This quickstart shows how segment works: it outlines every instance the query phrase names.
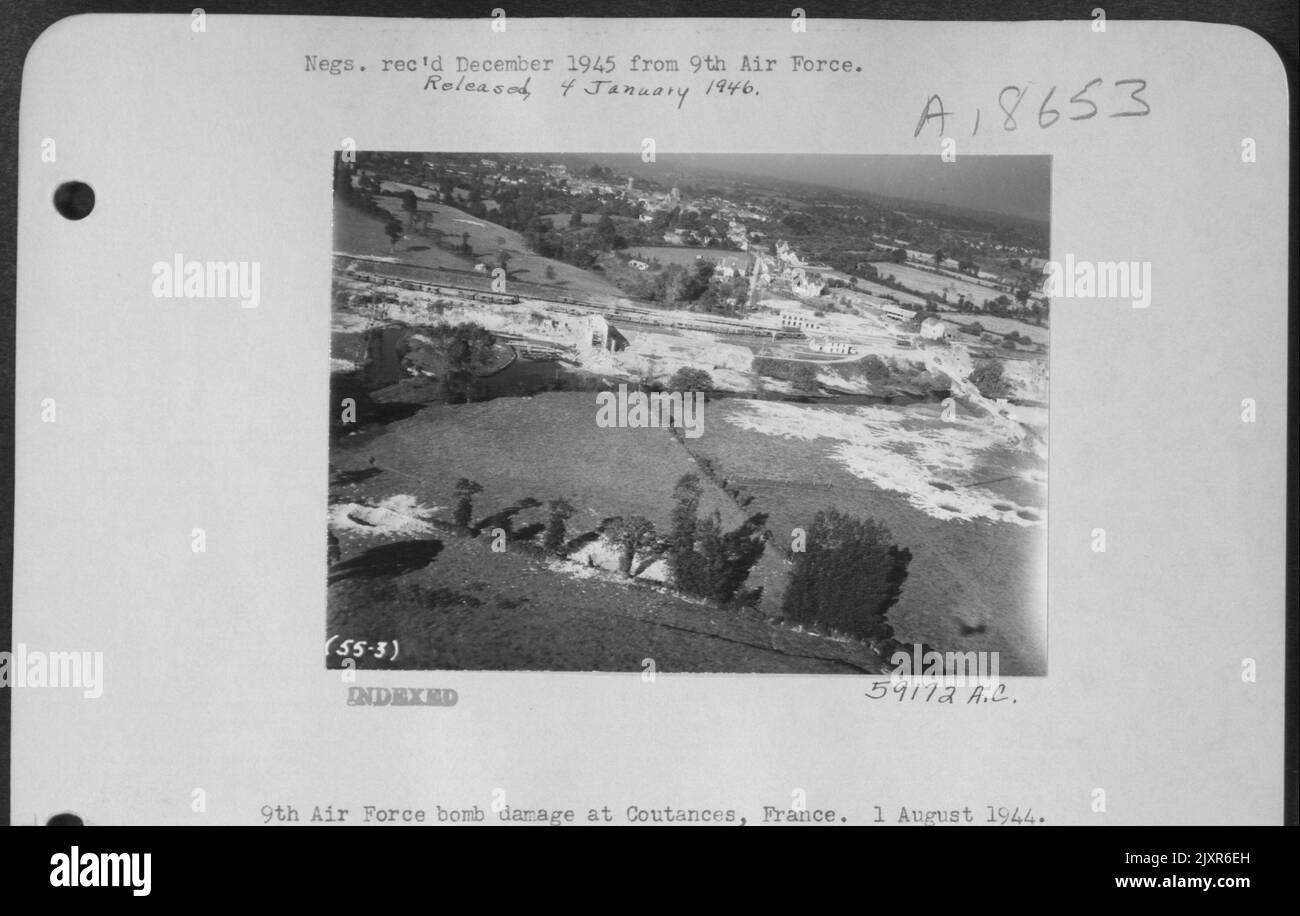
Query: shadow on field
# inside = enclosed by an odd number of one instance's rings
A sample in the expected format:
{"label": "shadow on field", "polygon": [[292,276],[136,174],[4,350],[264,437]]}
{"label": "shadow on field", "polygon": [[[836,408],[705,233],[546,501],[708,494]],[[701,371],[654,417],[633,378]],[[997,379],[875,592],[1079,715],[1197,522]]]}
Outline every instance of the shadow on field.
{"label": "shadow on field", "polygon": [[369,579],[395,576],[414,571],[428,565],[443,549],[443,543],[436,539],[406,541],[378,546],[330,568],[327,581],[331,584],[350,578],[364,578]]}
{"label": "shadow on field", "polygon": [[[371,429],[408,418],[424,408],[440,394],[440,388],[428,379],[401,379],[396,383],[375,390],[363,372],[333,373],[330,380],[330,428],[332,437],[338,438],[355,433],[360,429]],[[347,397],[355,402],[355,414],[353,419],[346,421],[343,412],[336,407]]]}

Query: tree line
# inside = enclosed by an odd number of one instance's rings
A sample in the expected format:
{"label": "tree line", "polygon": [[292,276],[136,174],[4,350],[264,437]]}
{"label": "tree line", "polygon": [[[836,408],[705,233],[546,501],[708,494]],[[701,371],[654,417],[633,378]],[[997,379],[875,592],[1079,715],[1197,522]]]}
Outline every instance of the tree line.
{"label": "tree line", "polygon": [[[766,513],[754,513],[727,531],[717,510],[701,515],[702,486],[698,473],[682,474],[674,488],[669,530],[660,535],[651,521],[640,515],[605,518],[594,532],[574,538],[567,527],[575,508],[565,499],[549,500],[547,522],[522,530],[515,539],[542,534],[542,550],[561,559],[598,536],[618,547],[618,571],[633,579],[660,558],[666,560],[672,585],[681,593],[733,608],[757,606],[763,587],[744,587],[770,540]],[[910,549],[895,544],[888,527],[874,519],[860,519],[832,507],[818,512],[787,555],[791,565],[780,612],[787,622],[824,628],[865,640],[885,640],[894,636],[886,615],[900,598],[912,556]],[[455,486],[454,524],[461,529],[471,528],[473,498],[484,489],[477,482],[462,477]],[[543,504],[529,498],[470,529],[474,533],[489,526],[509,527],[511,517],[521,509],[539,507]]]}

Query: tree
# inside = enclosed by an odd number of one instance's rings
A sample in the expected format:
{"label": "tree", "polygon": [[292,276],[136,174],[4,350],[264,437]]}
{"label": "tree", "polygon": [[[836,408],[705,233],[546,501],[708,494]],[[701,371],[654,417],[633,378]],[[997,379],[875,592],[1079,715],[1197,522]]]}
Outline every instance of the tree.
{"label": "tree", "polygon": [[609,523],[605,530],[606,536],[620,547],[619,570],[626,577],[632,577],[632,563],[636,552],[652,543],[654,536],[653,523],[641,516],[635,515],[627,518],[616,518]]}
{"label": "tree", "polygon": [[885,639],[893,635],[885,614],[899,600],[911,558],[910,550],[897,546],[886,526],[872,519],[859,519],[832,508],[817,513],[808,529],[804,551],[795,553],[782,608],[786,620],[825,626],[865,639]]}
{"label": "tree", "polygon": [[617,229],[611,217],[606,214],[601,217],[596,226],[595,235],[602,250],[608,250],[615,247],[618,240]]}
{"label": "tree", "polygon": [[715,509],[711,514],[699,521],[697,529],[698,551],[695,562],[697,578],[694,584],[694,594],[715,600],[719,582],[725,572],[725,557],[720,513]]}
{"label": "tree", "polygon": [[906,262],[907,256],[905,249],[900,247],[893,250],[890,255],[890,259],[893,263],[902,264]]}
{"label": "tree", "polygon": [[413,190],[407,189],[401,195],[402,205],[402,209],[409,214],[408,219],[408,225],[414,219],[414,215],[418,210],[418,199]]}
{"label": "tree", "polygon": [[473,251],[469,241],[469,236],[468,232],[463,232],[460,249],[463,254],[472,255]]}
{"label": "tree", "polygon": [[679,391],[708,391],[713,389],[713,381],[711,377],[706,371],[692,367],[682,367],[670,379],[668,388]]}
{"label": "tree", "polygon": [[731,602],[747,579],[752,568],[764,551],[768,537],[765,527],[768,516],[763,512],[749,517],[737,528],[721,536],[720,547],[721,563],[711,563],[710,597],[721,603]]}
{"label": "tree", "polygon": [[459,527],[468,527],[472,518],[472,504],[473,496],[482,491],[483,487],[476,482],[465,478],[460,478],[457,482],[455,488],[456,505],[454,510],[453,521]]}
{"label": "tree", "polygon": [[400,222],[394,219],[390,219],[385,225],[384,230],[390,239],[390,250],[394,249],[396,243],[403,236],[404,228]]}
{"label": "tree", "polygon": [[692,593],[696,573],[693,556],[697,525],[697,515],[702,489],[698,474],[690,472],[681,476],[674,487],[673,497],[675,504],[671,514],[671,532],[669,536],[669,561],[677,588]]}
{"label": "tree", "polygon": [[965,332],[969,334],[977,336],[983,333],[985,329],[979,322],[972,322],[964,327]]}
{"label": "tree", "polygon": [[888,365],[878,354],[868,354],[859,363],[862,372],[868,380],[879,381],[887,378],[892,374]]}
{"label": "tree", "polygon": [[555,269],[553,265],[548,264],[545,269],[545,275],[546,279],[550,280],[554,280],[556,277],[556,273]]}
{"label": "tree", "polygon": [[1015,292],[1016,301],[1023,306],[1028,301],[1030,294],[1028,290],[1023,288],[1019,288]]}
{"label": "tree", "polygon": [[704,519],[697,518],[700,497],[702,492],[698,475],[689,472],[680,478],[674,490],[675,506],[672,512],[672,529],[667,539],[669,565],[677,588],[683,592],[725,604],[734,600],[763,551],[768,537],[765,527],[767,517],[764,513],[752,516],[731,532],[723,532],[720,516],[716,511]]}
{"label": "tree", "polygon": [[544,535],[543,545],[546,550],[556,554],[562,554],[566,536],[566,520],[574,514],[574,508],[569,502],[563,499],[554,499],[549,502],[550,513]]}
{"label": "tree", "polygon": [[568,224],[571,228],[580,227],[583,223],[583,218],[582,213],[575,209],[570,214]]}
{"label": "tree", "polygon": [[468,399],[469,389],[476,371],[490,364],[495,357],[495,336],[480,325],[470,322],[464,322],[451,327],[442,326],[429,331],[442,339],[447,366],[442,379],[444,395],[448,401],[455,401],[463,397]]}
{"label": "tree", "polygon": [[977,363],[969,378],[982,396],[991,399],[1006,397],[1010,392],[1010,383],[1004,378],[1002,364],[996,360],[990,360]]}

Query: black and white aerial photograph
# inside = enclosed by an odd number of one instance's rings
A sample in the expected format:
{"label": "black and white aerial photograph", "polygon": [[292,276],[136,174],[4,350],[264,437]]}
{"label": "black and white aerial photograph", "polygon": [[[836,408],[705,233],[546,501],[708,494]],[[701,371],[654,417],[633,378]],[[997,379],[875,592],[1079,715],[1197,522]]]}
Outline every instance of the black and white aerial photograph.
{"label": "black and white aerial photograph", "polygon": [[[1296,3],[1272,33],[1203,7],[618,5],[374,9],[278,0],[271,15],[240,8],[71,16],[44,24],[10,55],[22,78],[14,136],[13,495],[11,643],[0,647],[0,732],[9,731],[11,764],[0,761],[0,807],[15,825],[120,828],[121,842],[50,830],[15,859],[38,889],[167,896],[210,885],[273,886],[296,864],[329,860],[339,826],[1039,826],[996,835],[993,855],[965,856],[966,834],[913,833],[872,859],[896,887],[943,868],[960,887],[1031,874],[1047,891],[1162,887],[1219,895],[1269,883],[1278,856],[1239,827],[1296,823],[1295,610],[1295,425],[1296,248],[1290,240]],[[308,827],[228,850],[155,844],[138,826]],[[357,876],[427,854],[401,833],[374,832],[349,859]]]}
{"label": "black and white aerial photograph", "polygon": [[884,674],[929,658],[991,658],[994,675],[1047,674],[1047,477],[1050,310],[1043,277],[1049,252],[1050,156],[741,155],[619,155],[342,151],[334,159],[329,452],[327,665],[428,670]]}

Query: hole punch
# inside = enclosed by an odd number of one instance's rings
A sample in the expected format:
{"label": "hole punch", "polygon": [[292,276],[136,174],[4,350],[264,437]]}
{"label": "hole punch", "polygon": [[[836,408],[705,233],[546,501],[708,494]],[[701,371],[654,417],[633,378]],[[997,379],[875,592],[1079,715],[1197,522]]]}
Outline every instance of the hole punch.
{"label": "hole punch", "polygon": [[77,814],[70,812],[61,812],[50,817],[46,822],[46,826],[56,827],[61,826],[85,826],[83,819]]}
{"label": "hole punch", "polygon": [[93,189],[87,184],[78,180],[61,183],[55,191],[53,200],[56,210],[67,219],[75,221],[83,219],[93,211],[95,204],[95,195]]}

